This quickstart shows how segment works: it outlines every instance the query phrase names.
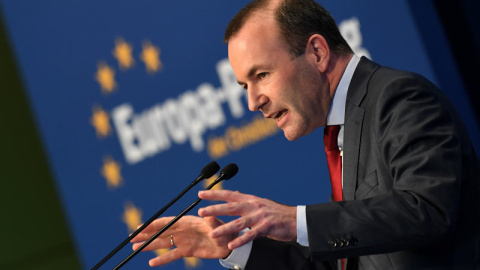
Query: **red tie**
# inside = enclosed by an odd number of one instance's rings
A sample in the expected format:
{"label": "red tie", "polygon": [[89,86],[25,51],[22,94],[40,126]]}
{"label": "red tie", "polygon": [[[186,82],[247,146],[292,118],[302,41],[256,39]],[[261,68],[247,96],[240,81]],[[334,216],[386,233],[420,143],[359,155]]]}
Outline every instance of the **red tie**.
{"label": "red tie", "polygon": [[342,159],[340,155],[340,151],[338,147],[337,141],[340,128],[339,124],[332,126],[326,126],[324,129],[324,141],[327,160],[331,183],[333,194],[334,201],[341,201],[343,197],[342,194]]}
{"label": "red tie", "polygon": [[[335,125],[331,126],[326,126],[324,129],[324,141],[327,160],[331,183],[333,194],[334,201],[341,201],[343,197],[342,194],[342,159],[338,145],[337,141],[340,129],[340,125]],[[345,269],[345,260],[340,258],[341,264],[341,270]]]}

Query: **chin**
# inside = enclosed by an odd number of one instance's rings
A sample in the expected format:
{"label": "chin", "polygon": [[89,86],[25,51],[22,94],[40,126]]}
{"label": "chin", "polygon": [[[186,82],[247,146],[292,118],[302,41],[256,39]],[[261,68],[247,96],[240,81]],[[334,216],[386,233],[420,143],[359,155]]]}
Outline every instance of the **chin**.
{"label": "chin", "polygon": [[284,131],[284,135],[288,141],[294,141],[298,139],[303,136],[310,134],[314,130],[309,130],[305,127],[301,126],[303,127],[291,128],[293,127],[287,127],[282,131]]}
{"label": "chin", "polygon": [[284,130],[284,135],[286,139],[290,141],[294,141],[301,137],[301,135],[297,134],[299,133],[288,131],[289,130]]}

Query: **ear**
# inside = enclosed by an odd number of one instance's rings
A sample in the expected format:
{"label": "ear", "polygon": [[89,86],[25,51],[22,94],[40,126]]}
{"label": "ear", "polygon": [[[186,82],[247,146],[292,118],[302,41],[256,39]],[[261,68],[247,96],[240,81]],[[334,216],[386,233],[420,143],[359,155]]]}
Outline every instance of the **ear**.
{"label": "ear", "polygon": [[318,34],[313,34],[309,39],[306,50],[307,55],[314,57],[315,64],[319,70],[319,71],[323,73],[327,71],[329,65],[330,57],[330,50],[328,44],[323,36]]}

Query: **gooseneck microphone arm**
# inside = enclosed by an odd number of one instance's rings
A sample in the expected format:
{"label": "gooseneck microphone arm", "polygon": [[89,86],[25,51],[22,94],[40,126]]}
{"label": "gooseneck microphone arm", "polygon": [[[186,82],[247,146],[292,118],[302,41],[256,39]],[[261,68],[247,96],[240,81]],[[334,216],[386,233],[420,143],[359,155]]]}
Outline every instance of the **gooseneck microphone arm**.
{"label": "gooseneck microphone arm", "polygon": [[139,228],[135,231],[127,238],[106,256],[90,270],[97,270],[107,261],[113,256],[127,244],[136,236],[141,232],[156,219],[172,205],[177,201],[187,192],[194,186],[201,181],[209,178],[215,174],[220,168],[217,162],[213,161],[205,166],[202,170],[198,177],[186,188],[170,202],[156,213]]}
{"label": "gooseneck microphone arm", "polygon": [[[168,223],[160,230],[151,237],[151,238],[146,241],[113,269],[114,270],[120,269],[124,265],[140,252],[175,223],[182,217],[197,205],[202,199],[199,198]],[[224,167],[221,172],[218,178],[204,190],[210,190],[214,186],[223,180],[227,180],[233,177],[238,171],[238,167],[235,163],[231,163]]]}

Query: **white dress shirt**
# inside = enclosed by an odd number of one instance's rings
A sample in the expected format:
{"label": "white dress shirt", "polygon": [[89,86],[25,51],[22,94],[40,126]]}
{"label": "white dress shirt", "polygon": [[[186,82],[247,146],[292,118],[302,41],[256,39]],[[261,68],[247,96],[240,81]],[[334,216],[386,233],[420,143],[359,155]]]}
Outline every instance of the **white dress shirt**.
{"label": "white dress shirt", "polygon": [[[360,60],[358,56],[354,55],[347,66],[338,85],[333,98],[330,110],[327,116],[327,126],[334,125],[340,125],[341,127],[337,140],[340,151],[342,151],[343,145],[343,128],[345,117],[345,108],[348,89],[355,70]],[[233,250],[229,257],[225,259],[220,259],[220,264],[226,268],[235,269],[244,269],[251,251],[252,245],[252,241],[243,246]],[[306,205],[299,205],[297,208],[297,242],[303,246],[309,246],[308,235],[306,220]],[[342,174],[342,187],[343,185],[343,172]]]}

